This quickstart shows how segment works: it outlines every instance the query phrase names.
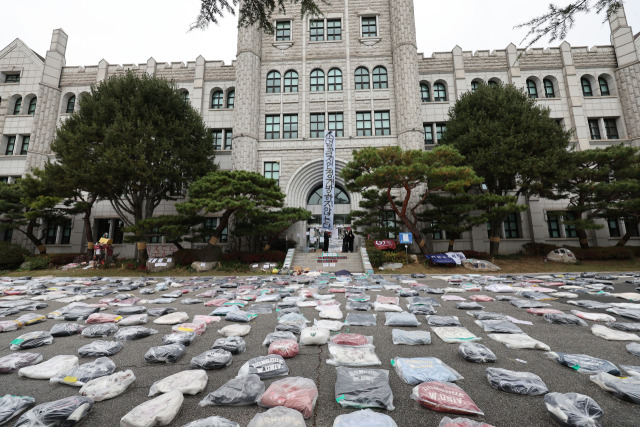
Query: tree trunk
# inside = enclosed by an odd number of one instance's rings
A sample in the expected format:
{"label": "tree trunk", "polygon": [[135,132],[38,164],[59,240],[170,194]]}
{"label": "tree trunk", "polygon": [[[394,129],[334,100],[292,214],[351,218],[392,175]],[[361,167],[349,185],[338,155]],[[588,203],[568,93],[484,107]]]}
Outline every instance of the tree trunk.
{"label": "tree trunk", "polygon": [[46,254],[46,246],[42,242],[42,240],[37,238],[33,232],[35,226],[35,222],[36,221],[32,220],[28,223],[26,231],[23,231],[26,237],[35,245],[39,252],[39,254]]}
{"label": "tree trunk", "polygon": [[91,218],[91,207],[85,211],[85,216],[84,214],[83,221],[84,229],[87,240],[87,253],[90,258],[93,258],[94,252],[94,241],[93,237],[90,216]]}
{"label": "tree trunk", "polygon": [[149,257],[146,248],[146,241],[138,241],[136,244],[136,248],[138,253],[137,256],[137,260],[142,263],[146,264],[147,261]]}
{"label": "tree trunk", "polygon": [[228,226],[229,220],[233,212],[234,211],[226,210],[220,218],[220,221],[217,227],[208,243],[209,245],[216,246],[219,241],[225,228]]}
{"label": "tree trunk", "polygon": [[450,239],[448,242],[448,247],[447,252],[453,252],[454,249],[455,239]]}
{"label": "tree trunk", "polygon": [[409,223],[409,221],[403,221],[409,230],[413,235],[416,243],[417,243],[422,255],[428,254],[429,252],[427,245],[426,239],[424,239],[418,228]]}
{"label": "tree trunk", "polygon": [[632,230],[628,229],[623,236],[617,243],[615,246],[620,247],[622,247],[626,245],[630,238],[632,234]]}
{"label": "tree trunk", "polygon": [[495,224],[491,223],[491,231],[489,239],[490,241],[490,254],[493,258],[499,254],[500,239],[500,235],[499,231],[501,227],[501,223]]}
{"label": "tree trunk", "polygon": [[582,249],[586,249],[590,248],[588,238],[585,230],[580,229],[576,229],[579,240],[580,246]]}

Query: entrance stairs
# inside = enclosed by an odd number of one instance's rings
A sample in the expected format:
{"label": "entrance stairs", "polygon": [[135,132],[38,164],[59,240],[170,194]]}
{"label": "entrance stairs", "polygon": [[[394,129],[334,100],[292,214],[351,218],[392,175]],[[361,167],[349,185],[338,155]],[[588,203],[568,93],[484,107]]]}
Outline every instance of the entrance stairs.
{"label": "entrance stairs", "polygon": [[336,272],[342,270],[346,270],[352,273],[364,273],[364,268],[362,260],[362,256],[359,251],[352,253],[330,252],[324,253],[320,251],[306,253],[296,250],[291,266],[292,268],[298,266],[302,267],[303,269],[307,268],[312,271]]}

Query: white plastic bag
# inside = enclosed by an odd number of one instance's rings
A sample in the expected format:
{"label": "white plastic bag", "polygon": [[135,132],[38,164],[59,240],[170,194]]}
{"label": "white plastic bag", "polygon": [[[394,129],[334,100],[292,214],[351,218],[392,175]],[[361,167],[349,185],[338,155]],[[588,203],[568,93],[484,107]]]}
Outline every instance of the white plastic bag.
{"label": "white plastic bag", "polygon": [[257,414],[249,423],[246,427],[306,427],[306,424],[301,413],[293,409],[287,408],[279,405],[278,407],[272,408],[265,412]]}
{"label": "white plastic bag", "polygon": [[163,316],[159,317],[153,321],[154,324],[169,325],[173,325],[186,322],[189,318],[189,315],[185,312],[176,312],[168,314]]}
{"label": "white plastic bag", "polygon": [[464,327],[456,326],[451,327],[431,327],[432,331],[442,339],[446,343],[457,343],[469,341],[478,341],[482,340],[469,331],[469,330]]}
{"label": "white plastic bag", "polygon": [[346,414],[341,415],[335,418],[333,425],[333,427],[359,427],[363,426],[380,427],[398,427],[394,420],[390,416],[373,411],[370,409],[365,409]]}
{"label": "white plastic bag", "polygon": [[526,334],[488,334],[489,337],[494,340],[500,342],[504,344],[509,348],[514,349],[536,349],[545,351],[549,351],[550,347],[544,343],[535,339],[531,337]]}
{"label": "white plastic bag", "polygon": [[224,418],[217,416],[214,416],[203,419],[195,420],[181,427],[240,427],[240,424],[236,423]]}
{"label": "white plastic bag", "polygon": [[145,314],[141,314],[131,315],[124,318],[119,322],[119,326],[134,326],[143,325],[147,323],[148,319],[148,314],[144,313]]}
{"label": "white plastic bag", "polygon": [[301,331],[300,338],[300,345],[322,345],[326,344],[329,339],[330,335],[330,331],[328,329],[315,326],[305,328]]}
{"label": "white plastic bag", "polygon": [[571,313],[583,319],[592,321],[611,322],[615,322],[616,320],[614,317],[606,314],[598,313],[593,313],[585,312],[577,310],[571,310]]}
{"label": "white plastic bag", "polygon": [[375,302],[374,301],[373,307],[374,305],[374,310],[380,312],[401,312],[403,311],[401,307],[397,305],[393,304],[386,304]]}
{"label": "white plastic bag", "polygon": [[327,364],[338,366],[345,366],[354,367],[365,366],[382,365],[381,361],[375,353],[375,346],[369,344],[362,346],[348,346],[338,345],[330,342],[328,345],[330,354],[332,358],[327,360]]}
{"label": "white plastic bag", "polygon": [[17,373],[21,376],[34,379],[46,379],[48,380],[62,372],[73,368],[79,365],[79,361],[78,357],[71,355],[58,355],[44,362],[34,365],[21,368]]}
{"label": "white plastic bag", "polygon": [[166,393],[175,390],[179,391],[183,394],[187,394],[194,395],[204,390],[208,381],[208,377],[206,371],[201,369],[195,369],[193,370],[188,370],[177,373],[164,378],[164,379],[154,382],[150,389],[149,396],[153,396],[159,393]]}
{"label": "white plastic bag", "polygon": [[120,427],[140,427],[163,426],[170,424],[178,413],[182,405],[184,398],[181,392],[174,390],[143,403],[135,407],[120,420]]}
{"label": "white plastic bag", "polygon": [[110,399],[123,393],[136,379],[136,378],[132,370],[125,371],[117,372],[110,375],[94,379],[88,382],[80,389],[79,394],[82,396],[86,396],[91,398],[95,401],[101,401]]}
{"label": "white plastic bag", "polygon": [[251,329],[251,325],[237,324],[231,324],[233,325],[228,325],[218,330],[219,334],[229,337],[234,336],[238,336],[240,337],[245,336],[249,333]]}
{"label": "white plastic bag", "polygon": [[314,319],[314,325],[320,328],[324,328],[334,332],[339,331],[341,330],[344,325],[344,322],[339,321],[327,320],[320,320]]}
{"label": "white plastic bag", "polygon": [[591,329],[592,333],[597,336],[603,338],[607,340],[616,341],[640,341],[640,337],[636,334],[621,331],[612,329],[605,326],[604,325],[594,324]]}
{"label": "white plastic bag", "polygon": [[421,357],[419,358],[396,358],[392,359],[391,363],[399,377],[406,383],[410,385],[416,385],[425,382],[435,381],[442,382],[453,382],[464,379],[459,373],[436,357]]}
{"label": "white plastic bag", "polygon": [[414,331],[408,331],[397,329],[392,329],[392,336],[393,344],[398,345],[422,345],[431,344],[431,336],[430,332],[418,330]]}
{"label": "white plastic bag", "polygon": [[341,320],[344,316],[343,312],[339,309],[324,309],[326,310],[321,310],[319,316],[322,319]]}

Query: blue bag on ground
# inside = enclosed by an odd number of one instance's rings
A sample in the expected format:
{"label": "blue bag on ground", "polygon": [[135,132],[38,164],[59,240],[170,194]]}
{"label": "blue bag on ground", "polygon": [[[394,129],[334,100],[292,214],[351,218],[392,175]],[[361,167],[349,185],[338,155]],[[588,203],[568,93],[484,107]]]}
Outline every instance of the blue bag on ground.
{"label": "blue bag on ground", "polygon": [[440,382],[452,382],[463,379],[458,373],[443,362],[437,358],[429,357],[427,358],[394,358],[391,363],[399,377],[405,382],[410,385],[416,385],[425,382],[435,381]]}

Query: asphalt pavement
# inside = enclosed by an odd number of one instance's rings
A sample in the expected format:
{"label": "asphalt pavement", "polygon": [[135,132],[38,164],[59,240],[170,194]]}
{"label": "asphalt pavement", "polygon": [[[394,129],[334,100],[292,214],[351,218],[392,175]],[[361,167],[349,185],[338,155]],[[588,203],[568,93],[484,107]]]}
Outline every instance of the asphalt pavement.
{"label": "asphalt pavement", "polygon": [[[484,416],[466,417],[499,427],[556,426],[545,408],[543,396],[527,396],[508,393],[492,388],[487,381],[485,368],[492,367],[535,373],[541,377],[551,392],[575,392],[591,396],[605,412],[600,421],[604,426],[631,427],[640,425],[640,405],[618,399],[589,380],[589,376],[561,365],[545,356],[544,351],[511,349],[489,338],[466,311],[457,309],[455,301],[441,301],[441,295],[429,295],[440,301],[442,306],[437,308],[437,315],[457,315],[461,323],[497,355],[497,362],[489,364],[468,363],[457,354],[459,344],[447,344],[432,332],[430,345],[410,346],[392,344],[392,326],[384,326],[385,313],[377,313],[377,327],[344,326],[342,331],[372,336],[376,353],[383,365],[370,368],[389,370],[395,410],[382,412],[391,416],[400,427],[437,426],[445,414],[433,411],[421,406],[410,398],[412,387],[401,380],[389,362],[395,357],[438,357],[465,377],[457,383],[484,412]],[[154,382],[189,368],[191,358],[211,348],[214,341],[222,336],[216,330],[230,323],[224,320],[213,324],[187,348],[183,357],[176,364],[150,364],[145,362],[144,355],[151,346],[162,345],[162,336],[171,332],[171,326],[153,324],[154,317],[150,316],[147,325],[160,333],[139,340],[125,342],[122,350],[111,358],[119,371],[131,369],[138,379],[126,392],[110,400],[98,402],[81,426],[118,426],[121,418],[136,406],[148,400],[149,389]],[[500,313],[534,323],[517,325],[526,333],[550,346],[552,351],[589,355],[608,360],[617,365],[640,366],[640,357],[632,355],[625,348],[627,341],[608,341],[592,334],[590,328],[595,322],[587,321],[589,327],[552,324],[505,301],[480,302],[487,311]],[[208,371],[209,380],[205,390],[194,396],[186,395],[180,412],[170,425],[181,426],[191,421],[217,415],[246,426],[255,415],[266,410],[256,405],[241,407],[210,406],[202,407],[197,405],[205,396],[236,376],[243,363],[251,358],[267,354],[267,348],[262,346],[262,340],[276,327],[278,312],[261,314],[250,322],[251,332],[244,338],[247,344],[247,352],[233,356],[233,364],[221,370]],[[287,360],[290,371],[289,375],[310,378],[317,384],[319,395],[313,416],[306,421],[307,426],[331,427],[337,415],[349,413],[354,409],[344,409],[337,403],[335,394],[336,368],[325,362],[329,357],[328,346],[300,346],[299,355]],[[37,404],[78,394],[79,388],[21,377],[16,373],[0,375],[0,396],[7,394],[35,397]],[[77,336],[55,338],[54,344],[24,351],[41,353],[45,360],[60,354],[78,355],[77,349],[93,339]],[[58,320],[47,319],[44,323],[26,326],[19,330],[0,334],[0,357],[13,353],[9,348],[10,342],[24,333],[37,330],[48,331]],[[145,304],[146,308],[171,307],[188,313],[191,319],[198,314],[209,314],[216,307],[206,307],[202,304],[182,305],[179,299],[170,304]],[[600,313],[606,310],[586,310],[567,304],[567,299],[563,298],[547,302],[554,308],[569,314],[572,309]],[[581,295],[580,299],[617,303],[629,301],[605,295]],[[615,279],[613,292],[634,292],[637,286]],[[446,288],[447,282],[429,277],[415,280],[434,288]],[[187,287],[207,282],[206,278],[175,278],[175,282]],[[35,312],[45,315],[68,304],[47,300],[48,307]],[[318,313],[312,306],[300,310],[308,320],[318,319]],[[368,291],[372,303],[377,295],[396,296],[393,290]],[[401,329],[431,331],[424,316],[417,316],[421,323],[418,327]],[[177,288],[151,295],[140,295],[140,289],[129,292],[143,299],[152,299]],[[499,294],[482,291],[454,294],[467,298],[477,294],[494,296]],[[343,313],[347,314],[345,294],[335,294]],[[93,284],[113,284],[116,278],[106,278]],[[183,298],[191,298],[207,289],[187,293]],[[398,277],[384,276],[385,280],[398,284]],[[72,278],[71,282],[90,282],[86,279]],[[92,298],[81,302],[92,303],[103,298]],[[406,310],[406,300],[400,297],[400,305]],[[609,312],[619,321],[632,322]],[[23,312],[0,320],[16,319]],[[93,358],[80,358],[80,363],[90,362]],[[112,313],[118,307],[111,307],[103,313]],[[276,379],[265,380],[267,387]],[[122,282],[137,280],[117,278]],[[327,294],[327,288],[319,293]]]}

